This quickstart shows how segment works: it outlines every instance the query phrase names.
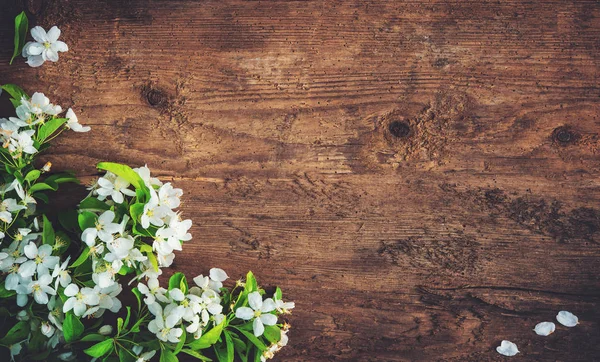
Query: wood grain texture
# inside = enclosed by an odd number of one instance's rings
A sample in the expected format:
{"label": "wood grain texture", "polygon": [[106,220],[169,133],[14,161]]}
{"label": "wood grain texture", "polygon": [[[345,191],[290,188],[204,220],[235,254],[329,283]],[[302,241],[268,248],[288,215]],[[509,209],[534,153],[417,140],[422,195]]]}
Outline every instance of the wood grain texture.
{"label": "wood grain texture", "polygon": [[[279,284],[298,307],[292,317],[291,345],[278,358],[285,361],[502,361],[495,348],[503,338],[516,342],[522,352],[519,361],[600,361],[600,188],[599,129],[600,3],[596,1],[466,1],[372,1],[143,1],[2,1],[0,82],[20,83],[29,91],[44,91],[56,103],[72,106],[93,132],[61,139],[43,159],[52,161],[56,169],[73,169],[87,179],[96,175],[94,163],[105,160],[148,166],[186,191],[183,212],[194,220],[194,239],[176,259],[176,268],[195,275],[218,265],[237,277],[251,268],[264,286]],[[56,63],[30,70],[22,61],[6,66],[12,44],[12,18],[24,5],[36,25],[59,25],[71,50]],[[537,322],[551,320],[563,308],[580,316],[581,324],[575,328],[558,327],[553,335],[543,338],[531,332]]]}

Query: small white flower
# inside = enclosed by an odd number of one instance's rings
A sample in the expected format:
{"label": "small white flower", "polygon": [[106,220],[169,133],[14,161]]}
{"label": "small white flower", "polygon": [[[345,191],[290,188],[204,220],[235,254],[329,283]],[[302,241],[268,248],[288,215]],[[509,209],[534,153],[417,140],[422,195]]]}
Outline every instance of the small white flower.
{"label": "small white flower", "polygon": [[291,309],[295,308],[295,303],[293,302],[283,302],[282,300],[276,299],[275,300],[276,310],[280,313],[284,314],[288,314],[291,313]]}
{"label": "small white flower", "polygon": [[32,277],[37,270],[38,276],[49,274],[49,269],[53,269],[58,264],[61,259],[57,256],[52,256],[52,246],[47,244],[42,245],[38,248],[34,242],[31,242],[24,247],[24,253],[30,260],[23,263],[19,268],[19,274],[24,277]]}
{"label": "small white flower", "polygon": [[159,204],[168,207],[172,209],[179,207],[180,203],[180,198],[183,194],[183,190],[178,188],[173,188],[170,183],[166,183],[162,185],[158,191]]}
{"label": "small white flower", "polygon": [[51,325],[47,322],[43,322],[40,329],[43,335],[49,338],[53,335],[56,329]]}
{"label": "small white flower", "polygon": [[52,277],[48,274],[43,274],[39,279],[35,281],[31,281],[27,287],[28,294],[33,294],[34,300],[39,304],[47,304],[49,299],[47,295],[56,295],[56,291],[49,285],[52,283]]}
{"label": "small white flower", "polygon": [[39,67],[46,61],[56,62],[59,58],[58,53],[68,51],[68,46],[63,42],[58,40],[61,32],[58,27],[54,26],[47,32],[41,26],[37,26],[31,29],[31,34],[35,41],[26,43],[22,52],[22,56],[27,58],[26,63],[32,67]]}
{"label": "small white flower", "polygon": [[156,192],[152,189],[150,189],[150,200],[144,205],[144,209],[141,218],[141,223],[142,227],[146,229],[152,224],[158,227],[162,227],[165,223],[163,219],[172,212],[168,207],[159,204],[159,200]]}
{"label": "small white flower", "polygon": [[53,271],[52,276],[53,279],[56,279],[55,284],[55,289],[57,289],[59,284],[64,288],[68,286],[71,282],[70,270],[68,270],[68,266],[70,259],[69,255],[66,260],[62,264],[57,264]]}
{"label": "small white flower", "polygon": [[98,199],[103,201],[106,197],[110,196],[114,202],[119,204],[123,203],[124,199],[124,194],[131,197],[135,196],[135,191],[129,189],[130,183],[121,177],[115,175],[109,172],[107,172],[104,176],[98,179],[98,184],[99,188],[95,191],[99,195]]}
{"label": "small white flower", "polygon": [[159,179],[151,177],[150,170],[147,166],[146,164],[145,166],[133,169],[142,179],[145,183],[148,188],[150,189],[154,189],[154,185],[159,187],[163,185],[163,184]]}
{"label": "small white flower", "polygon": [[192,239],[192,235],[188,232],[192,225],[192,221],[188,219],[186,220],[181,220],[177,217],[172,217],[169,223],[169,228],[173,231],[175,239],[182,241],[188,241]]}
{"label": "small white flower", "polygon": [[552,322],[542,322],[540,323],[539,323],[535,326],[534,331],[539,335],[543,336],[547,336],[551,334],[555,331],[555,324]]}
{"label": "small white flower", "polygon": [[156,231],[153,243],[153,249],[160,255],[167,255],[171,254],[175,250],[180,251],[182,250],[182,246],[180,241],[174,237],[174,233],[171,229],[162,227]]}
{"label": "small white flower", "polygon": [[556,318],[558,322],[567,327],[575,327],[578,323],[579,325],[578,319],[579,318],[570,312],[566,311],[561,311],[557,314]]}
{"label": "small white flower", "polygon": [[177,307],[175,305],[171,304],[165,307],[164,314],[161,306],[157,303],[150,305],[149,308],[156,318],[149,323],[148,326],[149,331],[155,334],[161,341],[174,343],[178,343],[183,332],[181,328],[175,326],[181,321],[181,317],[177,311]]}
{"label": "small white flower", "polygon": [[11,358],[14,362],[14,356],[18,355],[21,353],[22,347],[21,343],[23,343],[23,341],[9,346]]}
{"label": "small white flower", "polygon": [[66,300],[63,306],[63,312],[65,313],[73,309],[74,315],[81,317],[85,313],[88,306],[94,306],[98,304],[100,300],[100,298],[96,290],[86,287],[80,289],[76,284],[71,284],[65,288],[64,292],[65,296],[70,297],[70,298]]}
{"label": "small white flower", "polygon": [[23,210],[27,208],[25,205],[19,205],[16,200],[11,198],[8,198],[3,200],[0,204],[0,220],[8,223],[12,222],[12,213],[19,210]]}
{"label": "small white flower", "polygon": [[501,345],[496,348],[497,352],[505,356],[513,356],[520,352],[517,347],[515,343],[505,340],[501,341]]}
{"label": "small white flower", "polygon": [[113,240],[113,234],[119,231],[120,225],[116,223],[112,223],[115,217],[114,211],[108,210],[98,217],[95,227],[85,229],[82,234],[82,240],[90,247],[95,246],[96,237],[105,242],[109,242]]}
{"label": "small white flower", "polygon": [[275,302],[270,298],[263,300],[259,292],[253,292],[248,295],[248,302],[251,308],[245,307],[241,307],[236,310],[236,317],[245,320],[253,320],[253,331],[255,336],[258,337],[264,333],[264,325],[275,325],[277,322],[277,316],[269,313],[276,309]]}
{"label": "small white flower", "polygon": [[222,282],[228,279],[228,276],[225,271],[219,268],[212,268],[209,272],[209,276],[205,277],[201,274],[193,279],[196,284],[203,290],[212,290],[218,293],[223,286]]}
{"label": "small white flower", "polygon": [[157,278],[149,278],[146,286],[142,283],[139,283],[137,287],[140,292],[145,296],[144,302],[148,305],[154,304],[157,300],[164,303],[168,303],[169,301],[165,295],[167,291],[166,289],[161,287]]}
{"label": "small white flower", "polygon": [[[110,253],[105,256],[105,260],[111,262],[114,260],[121,260],[125,258],[129,255],[130,251],[134,246],[134,239],[128,235],[128,236],[116,238],[112,240],[107,242],[107,247]],[[109,257],[110,254],[113,257]]]}
{"label": "small white flower", "polygon": [[35,132],[34,130],[27,130],[17,133],[13,133],[9,142],[8,149],[11,154],[12,158],[20,158],[23,153],[30,154],[35,154],[38,150],[34,146],[32,136]]}
{"label": "small white flower", "polygon": [[68,120],[66,123],[66,127],[76,132],[87,132],[91,130],[92,129],[88,126],[82,126],[79,122],[77,117],[74,112],[71,108],[69,108],[66,113],[66,117]]}

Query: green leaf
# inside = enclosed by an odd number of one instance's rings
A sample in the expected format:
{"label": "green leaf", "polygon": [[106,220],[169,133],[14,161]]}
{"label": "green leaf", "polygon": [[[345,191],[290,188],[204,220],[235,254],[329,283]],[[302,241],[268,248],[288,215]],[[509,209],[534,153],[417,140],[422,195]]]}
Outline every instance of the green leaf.
{"label": "green leaf", "polygon": [[121,331],[122,331],[123,327],[124,320],[120,317],[117,320],[117,335],[120,335]]}
{"label": "green leaf", "polygon": [[47,190],[51,190],[56,191],[57,189],[58,188],[54,186],[47,183],[37,183],[33,185],[32,185],[30,189],[29,190],[30,193],[33,193],[38,191]]}
{"label": "green leaf", "polygon": [[136,223],[138,223],[143,213],[145,204],[141,203],[135,203],[130,206],[130,213],[132,220]]}
{"label": "green leaf", "polygon": [[[80,232],[78,222],[78,215],[77,211],[73,209],[68,210],[63,212],[58,212],[58,219],[61,226],[65,229],[72,232],[78,233]],[[35,195],[37,196],[41,194]]]}
{"label": "green leaf", "polygon": [[97,212],[109,210],[110,206],[104,202],[97,199],[98,198],[92,197],[88,197],[82,201],[79,205],[79,210],[97,211]]}
{"label": "green leaf", "polygon": [[103,335],[96,333],[91,333],[93,334],[88,334],[84,336],[79,340],[82,342],[97,342],[106,340],[107,337]]}
{"label": "green leaf", "polygon": [[181,327],[182,331],[182,337],[181,335],[180,340],[177,344],[173,352],[176,354],[178,354],[184,346],[186,340],[186,336],[187,336],[185,328],[183,326]]}
{"label": "green leaf", "polygon": [[84,326],[78,318],[71,313],[67,313],[63,325],[63,332],[66,343],[70,343],[77,340],[80,337],[84,330]]}
{"label": "green leaf", "polygon": [[95,227],[98,216],[95,214],[91,212],[87,211],[84,211],[78,214],[78,221],[81,231],[83,231],[88,228],[92,228]]}
{"label": "green leaf", "polygon": [[15,17],[15,21],[14,23],[15,27],[14,44],[14,48],[13,55],[10,60],[9,64],[12,64],[14,58],[20,55],[25,44],[25,41],[27,37],[27,33],[29,25],[28,23],[28,19],[24,11]]}
{"label": "green leaf", "polygon": [[84,352],[89,356],[98,358],[103,356],[108,353],[114,349],[113,340],[114,339],[107,339],[94,345],[89,348],[85,349]]}
{"label": "green leaf", "polygon": [[236,329],[241,333],[253,344],[261,351],[265,351],[267,348],[266,346],[261,340],[254,336],[254,334],[244,330],[236,326],[231,326]]}
{"label": "green leaf", "polygon": [[188,285],[184,274],[180,272],[177,272],[173,274],[169,280],[169,290],[176,288],[180,289],[184,294],[186,294],[188,289]]}
{"label": "green leaf", "polygon": [[39,170],[30,170],[32,171],[28,172],[24,179],[25,180],[31,183],[32,182],[38,179],[41,174],[41,171]]}
{"label": "green leaf", "polygon": [[198,359],[203,361],[208,362],[212,361],[213,360],[203,355],[196,351],[189,349],[182,349],[181,352],[185,353]]}
{"label": "green leaf", "polygon": [[129,324],[131,315],[131,308],[130,306],[126,306],[127,314],[126,313],[126,318],[123,325],[123,328],[127,328]]}
{"label": "green leaf", "polygon": [[118,350],[119,362],[136,362],[137,360],[130,352],[128,349],[120,347]]}
{"label": "green leaf", "polygon": [[49,199],[47,195],[39,192],[34,195],[35,198],[42,201],[47,204],[49,203]]}
{"label": "green leaf", "polygon": [[70,268],[75,268],[81,265],[86,261],[88,260],[89,255],[90,251],[89,247],[86,246],[79,256],[69,267]]}
{"label": "green leaf", "polygon": [[42,215],[43,221],[43,231],[42,236],[43,244],[45,244],[54,245],[55,241],[55,233],[52,225],[46,216],[47,215]]}
{"label": "green leaf", "polygon": [[62,172],[51,175],[46,178],[46,182],[50,183],[51,182],[58,184],[66,183],[70,182],[80,184],[80,179],[76,178],[74,174],[68,171],[66,172]]}
{"label": "green leaf", "polygon": [[282,298],[282,292],[280,288],[278,287],[276,287],[276,290],[274,294],[274,299],[277,300],[281,300]]}
{"label": "green leaf", "polygon": [[69,120],[66,118],[53,118],[43,124],[39,129],[37,133],[37,140],[42,143],[49,137],[64,124]]}
{"label": "green leaf", "polygon": [[249,294],[253,292],[258,291],[258,287],[257,282],[252,272],[250,270],[247,274],[244,292],[248,294]]}
{"label": "green leaf", "polygon": [[276,343],[280,341],[281,335],[280,328],[276,326],[265,326],[264,335],[267,340],[272,343]]}
{"label": "green leaf", "polygon": [[141,310],[142,300],[143,295],[142,294],[138,289],[139,288],[136,287],[132,288],[132,292],[136,297],[138,305],[138,312]]}
{"label": "green leaf", "polygon": [[[147,199],[150,194],[148,189],[141,177],[130,167],[126,165],[116,163],[108,162],[101,162],[97,164],[97,168],[102,170],[109,171],[123,178],[137,189],[141,190],[144,194]],[[145,202],[146,200],[140,200],[138,201]]]}
{"label": "green leaf", "polygon": [[221,323],[202,335],[199,339],[193,341],[187,345],[190,348],[197,351],[197,350],[209,348],[209,347],[217,342],[222,332],[224,327],[225,327],[226,319]]}
{"label": "green leaf", "polygon": [[0,299],[8,298],[13,296],[17,294],[16,293],[14,290],[10,290],[10,291],[5,288],[5,282],[1,282],[3,283],[0,283]]}
{"label": "green leaf", "polygon": [[147,252],[146,253],[146,257],[147,255],[148,259],[153,267],[154,270],[157,271],[159,270],[158,261],[155,254],[151,251]]}
{"label": "green leaf", "polygon": [[224,333],[225,337],[227,353],[227,362],[233,362],[234,360],[234,350],[235,350],[232,338],[230,334],[226,331]]}
{"label": "green leaf", "polygon": [[163,349],[161,354],[160,357],[160,362],[177,362],[179,361],[177,357],[172,351],[167,348]]}
{"label": "green leaf", "polygon": [[7,92],[12,98],[16,100],[20,103],[21,98],[24,97],[29,100],[29,97],[25,92],[23,89],[16,85],[12,84],[6,84],[1,87],[1,88]]}
{"label": "green leaf", "polygon": [[29,322],[25,321],[21,321],[16,324],[7,332],[6,336],[0,339],[0,344],[8,346],[21,341],[25,339],[29,334],[30,330],[29,326]]}

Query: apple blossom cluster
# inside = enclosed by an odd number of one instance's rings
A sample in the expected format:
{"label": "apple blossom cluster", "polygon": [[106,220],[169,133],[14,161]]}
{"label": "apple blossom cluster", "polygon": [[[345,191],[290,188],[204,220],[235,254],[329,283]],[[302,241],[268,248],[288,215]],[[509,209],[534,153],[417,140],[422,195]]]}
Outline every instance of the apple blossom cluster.
{"label": "apple blossom cluster", "polygon": [[147,361],[159,355],[161,360],[175,361],[180,353],[202,360],[212,358],[221,361],[266,361],[287,344],[289,325],[285,317],[295,306],[293,302],[284,302],[279,287],[271,296],[259,287],[251,271],[229,289],[223,285],[230,279],[223,269],[212,268],[206,276],[200,274],[193,279],[190,287],[184,274],[176,272],[168,280],[168,286],[162,287],[163,272],[173,265],[176,252],[182,251],[184,243],[193,241],[190,232],[192,221],[183,218],[179,210],[183,191],[152,176],[148,166],[135,168],[111,162],[101,162],[97,166],[103,173],[88,189],[88,194],[75,208],[57,212],[50,196],[60,188],[80,183],[71,172],[52,173],[50,162],[36,168],[36,157],[49,146],[49,142],[66,130],[86,133],[90,128],[81,125],[71,108],[61,117],[62,107],[55,105],[41,92],[30,97],[19,87],[7,84],[0,87],[10,95],[16,115],[0,119],[0,155],[0,315],[6,316],[6,322],[0,325],[0,359],[19,361],[39,360],[56,361],[108,360],[131,361]]}

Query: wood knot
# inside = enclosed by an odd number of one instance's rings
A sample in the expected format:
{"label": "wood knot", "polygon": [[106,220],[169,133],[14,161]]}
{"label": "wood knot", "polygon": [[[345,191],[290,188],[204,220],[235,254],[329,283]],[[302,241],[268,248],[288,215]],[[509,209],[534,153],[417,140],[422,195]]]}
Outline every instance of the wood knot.
{"label": "wood knot", "polygon": [[555,143],[559,145],[564,146],[575,143],[578,137],[578,134],[572,130],[569,126],[560,126],[555,129],[552,133],[552,139]]}
{"label": "wood knot", "polygon": [[167,96],[163,91],[155,89],[152,89],[146,92],[146,98],[148,102],[151,106],[159,106],[163,105],[167,102],[168,98]]}
{"label": "wood knot", "polygon": [[410,127],[408,123],[401,121],[393,121],[389,123],[388,128],[389,132],[395,137],[399,138],[403,138],[407,137],[410,133]]}

